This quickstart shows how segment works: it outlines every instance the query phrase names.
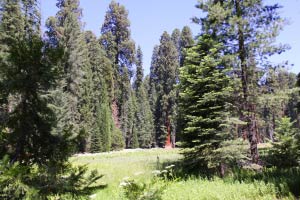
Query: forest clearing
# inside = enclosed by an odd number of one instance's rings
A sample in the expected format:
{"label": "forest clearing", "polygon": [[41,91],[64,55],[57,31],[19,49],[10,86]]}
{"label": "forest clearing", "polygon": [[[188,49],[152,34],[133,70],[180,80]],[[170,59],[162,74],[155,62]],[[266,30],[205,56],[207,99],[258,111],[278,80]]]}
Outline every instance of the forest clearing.
{"label": "forest clearing", "polygon": [[[255,0],[191,0],[187,1],[155,0],[148,1],[132,0],[0,0],[0,200],[87,200],[91,199],[108,200],[125,200],[272,199],[300,199],[300,91],[299,28],[300,4],[299,0],[281,1]],[[289,16],[293,19],[292,23],[288,20]]]}
{"label": "forest clearing", "polygon": [[221,179],[217,176],[210,179],[195,176],[183,177],[176,175],[176,166],[172,167],[174,177],[171,179],[165,179],[159,180],[154,184],[150,183],[159,169],[164,171],[166,167],[176,163],[183,157],[179,154],[181,149],[130,149],[129,151],[125,150],[113,152],[92,154],[80,154],[71,158],[71,163],[88,165],[88,169],[98,169],[100,173],[104,175],[99,183],[108,186],[91,195],[92,199],[100,200],[104,199],[125,200],[125,191],[121,184],[126,180],[133,180],[139,184],[149,184],[141,193],[149,193],[162,188],[166,185],[168,186],[159,192],[162,200],[202,200],[206,199],[223,200],[231,200],[254,199],[264,200],[287,199],[294,199],[295,191],[299,194],[299,190],[300,178],[290,176],[299,175],[300,171],[296,174],[283,173],[277,176],[273,181],[271,177],[259,178],[252,180],[250,174],[246,175],[239,179],[233,175],[225,179]]}

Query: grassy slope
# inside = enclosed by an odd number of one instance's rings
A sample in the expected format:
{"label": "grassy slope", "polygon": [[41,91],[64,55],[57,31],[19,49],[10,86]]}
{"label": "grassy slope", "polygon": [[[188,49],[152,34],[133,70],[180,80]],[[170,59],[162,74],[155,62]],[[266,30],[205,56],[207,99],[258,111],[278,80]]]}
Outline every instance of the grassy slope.
{"label": "grassy slope", "polygon": [[[151,171],[156,169],[158,160],[158,157],[160,163],[164,162],[175,161],[181,158],[178,150],[151,149],[149,150],[140,150],[126,151],[106,153],[86,155],[73,157],[72,160],[75,164],[87,164],[90,169],[97,169],[100,173],[105,175],[101,180],[103,183],[108,184],[108,187],[98,192],[95,199],[104,200],[113,200],[122,199],[122,189],[118,186],[124,177],[130,177],[140,181],[147,181],[152,176]],[[163,198],[165,200],[189,200],[212,199],[228,199],[232,200],[237,199],[276,199],[276,189],[271,185],[267,185],[262,182],[247,183],[231,182],[225,182],[219,178],[212,181],[194,178],[189,179],[191,180],[171,182],[165,192]]]}

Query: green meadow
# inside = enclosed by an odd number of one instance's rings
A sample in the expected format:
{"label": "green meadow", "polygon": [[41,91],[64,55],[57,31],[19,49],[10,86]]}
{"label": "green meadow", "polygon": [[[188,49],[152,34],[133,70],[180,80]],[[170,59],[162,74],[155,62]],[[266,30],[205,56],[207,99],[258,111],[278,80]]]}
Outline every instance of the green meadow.
{"label": "green meadow", "polygon": [[[166,163],[172,163],[181,159],[180,150],[176,149],[169,150],[161,149],[154,149],[144,150],[138,149],[136,150],[127,150],[114,152],[93,154],[80,154],[72,157],[71,161],[76,165],[87,165],[90,170],[97,169],[99,173],[105,175],[97,182],[107,186],[103,189],[98,191],[89,197],[92,199],[103,200],[112,200],[125,199],[124,190],[119,184],[125,179],[132,179],[139,183],[149,183],[153,178],[153,171],[159,169]],[[262,199],[266,200],[281,199],[294,199],[293,193],[289,192],[283,180],[281,186],[277,186],[276,181],[267,181],[261,177],[250,179],[251,174],[247,174],[242,177],[237,178],[233,175],[222,179],[216,177],[209,180],[205,178],[191,176],[183,178],[178,177],[172,180],[161,180],[162,184],[166,186],[162,193],[162,200],[177,200],[222,199],[238,200],[245,199]]]}

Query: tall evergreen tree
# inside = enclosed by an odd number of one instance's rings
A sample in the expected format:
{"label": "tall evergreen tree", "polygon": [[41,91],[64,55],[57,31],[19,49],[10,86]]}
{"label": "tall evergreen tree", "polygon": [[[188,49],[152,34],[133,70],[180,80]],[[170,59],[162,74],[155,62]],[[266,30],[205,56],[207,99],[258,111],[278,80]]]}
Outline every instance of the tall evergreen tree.
{"label": "tall evergreen tree", "polygon": [[138,47],[137,52],[137,58],[136,63],[137,67],[135,80],[134,85],[136,100],[136,104],[135,123],[134,121],[136,131],[137,133],[138,142],[139,146],[143,148],[147,148],[151,147],[154,138],[153,137],[153,120],[147,93],[143,79],[143,72],[142,59],[143,57],[142,52],[140,47]]}
{"label": "tall evergreen tree", "polygon": [[112,137],[113,127],[113,123],[110,106],[109,103],[109,97],[105,83],[104,81],[101,85],[100,94],[101,95],[95,105],[96,106],[95,121],[95,129],[92,133],[91,138],[91,152],[98,152],[100,151],[107,152],[111,150]]}
{"label": "tall evergreen tree", "polygon": [[88,118],[86,117],[89,121],[91,128],[89,136],[90,141],[88,145],[90,151],[94,152],[105,151],[109,151],[111,147],[112,124],[112,118],[110,106],[107,86],[106,85],[112,81],[111,64],[110,60],[106,58],[105,53],[98,42],[96,36],[92,32],[88,31],[85,34],[85,40],[87,45],[88,53],[88,58],[90,65],[90,70],[87,76],[89,81],[87,82],[89,87],[85,87],[86,91],[90,91],[87,93],[90,97],[90,101],[85,103],[86,106],[90,105],[89,109],[87,109],[88,113],[85,114],[90,117]]}
{"label": "tall evergreen tree", "polygon": [[151,109],[151,110],[154,115],[155,111],[155,107],[156,105],[157,94],[155,86],[157,81],[156,70],[157,69],[158,53],[159,46],[157,45],[156,45],[153,50],[152,55],[150,69],[149,81],[148,96]]}
{"label": "tall evergreen tree", "polygon": [[251,155],[253,162],[258,162],[258,153],[257,146],[259,133],[257,129],[256,118],[256,102],[255,94],[251,93],[250,87],[253,87],[251,74],[255,66],[266,66],[268,56],[283,52],[286,47],[282,46],[274,45],[275,39],[282,27],[283,20],[279,15],[277,10],[281,7],[277,4],[273,5],[264,5],[263,1],[259,0],[233,1],[218,1],[211,0],[207,1],[202,1],[196,6],[208,15],[200,19],[194,17],[194,22],[201,24],[203,33],[211,34],[215,34],[218,40],[226,46],[223,54],[232,55],[231,61],[235,71],[240,79],[243,102],[237,106],[240,113],[240,119],[247,124],[240,129],[248,139],[250,144]]}
{"label": "tall evergreen tree", "polygon": [[81,23],[82,11],[77,0],[58,0],[57,6],[59,10],[54,18],[50,17],[47,22],[48,31],[47,32],[49,40],[59,48],[63,48],[63,56],[61,64],[61,68],[63,69],[62,78],[60,82],[60,87],[53,94],[53,98],[58,108],[56,112],[59,122],[56,132],[61,132],[65,129],[72,128],[73,132],[78,135],[80,139],[79,142],[78,150],[83,151],[87,149],[86,142],[87,144],[86,138],[89,138],[89,134],[92,129],[92,125],[91,121],[92,117],[91,113],[93,109],[91,93],[93,87],[91,66],[88,60],[88,51],[82,30],[82,21]]}
{"label": "tall evergreen tree", "polygon": [[107,54],[108,58],[112,61],[113,65],[113,76],[112,107],[112,111],[114,114],[114,121],[116,126],[120,128],[120,121],[122,127],[126,126],[121,122],[125,120],[120,119],[121,112],[125,110],[124,105],[125,102],[122,101],[123,95],[126,91],[122,91],[122,88],[125,89],[122,85],[122,80],[127,79],[126,71],[128,71],[129,81],[132,76],[132,66],[135,60],[135,43],[131,38],[130,27],[130,23],[128,19],[128,12],[125,7],[114,1],[112,1],[109,6],[108,10],[106,13],[104,22],[101,28],[102,35],[100,39],[100,43],[104,48]]}
{"label": "tall evergreen tree", "polygon": [[185,52],[185,48],[188,48],[194,45],[194,41],[191,29],[187,26],[184,26],[181,32],[180,39],[180,66],[183,66],[184,60],[185,56],[186,58]]}
{"label": "tall evergreen tree", "polygon": [[223,125],[226,123],[226,105],[231,94],[230,79],[226,74],[228,68],[226,64],[226,59],[222,55],[222,48],[224,47],[210,36],[204,34],[199,37],[197,45],[187,50],[187,54],[184,66],[180,70],[180,82],[179,86],[180,90],[180,111],[183,116],[181,140],[183,148],[189,148],[183,153],[186,159],[189,167],[196,169],[205,171],[214,170],[221,165],[220,160],[217,159],[216,150],[221,147],[221,143],[228,137]]}
{"label": "tall evergreen tree", "polygon": [[[21,6],[19,1],[1,1],[1,13],[0,24],[1,22],[0,31],[0,54],[1,68],[5,69],[4,68],[9,65],[10,47],[17,42],[20,37],[24,37],[25,33],[24,29],[25,24],[23,16],[22,18]],[[1,89],[0,102],[0,116],[1,130],[5,129],[8,117],[9,111],[13,103],[13,97],[7,87],[6,88],[3,82],[6,76],[5,71],[1,70],[0,75],[0,84]],[[5,138],[6,134],[0,138]],[[4,143],[2,146],[5,149]]]}
{"label": "tall evergreen tree", "polygon": [[[177,28],[175,29],[174,29],[171,35],[171,38],[174,43],[175,46],[178,52],[182,51],[181,50],[181,33],[179,29]],[[178,54],[179,56],[179,53]]]}
{"label": "tall evergreen tree", "polygon": [[155,104],[155,117],[154,119],[156,127],[155,128],[157,145],[161,146],[170,145],[171,135],[175,135],[175,131],[174,127],[176,122],[172,116],[174,112],[176,106],[175,102],[176,94],[175,88],[176,80],[176,73],[179,66],[178,53],[173,41],[167,32],[164,32],[161,37],[156,59],[153,67],[151,76],[153,77],[155,88],[157,94],[157,98]]}
{"label": "tall evergreen tree", "polygon": [[136,74],[134,84],[134,88],[136,92],[139,90],[142,85],[144,73],[143,75],[143,54],[140,46],[138,46],[136,56]]}
{"label": "tall evergreen tree", "polygon": [[132,145],[134,122],[135,104],[135,99],[131,86],[130,80],[130,76],[128,71],[127,68],[124,68],[124,73],[122,77],[121,93],[121,97],[120,102],[122,105],[120,115],[121,128],[123,135],[125,139],[127,149],[128,148],[132,146]]}
{"label": "tall evergreen tree", "polygon": [[[10,154],[11,161],[18,161],[22,164],[27,165],[37,164],[41,166],[47,165],[51,162],[59,162],[60,158],[64,158],[68,155],[58,154],[60,138],[51,134],[52,128],[55,124],[55,120],[53,111],[49,106],[47,102],[47,97],[49,89],[55,86],[58,69],[58,65],[59,55],[43,42],[40,35],[40,17],[37,5],[37,1],[8,1],[3,4],[4,10],[1,25],[1,52],[5,52],[1,58],[1,73],[3,76],[1,80],[1,86],[5,85],[7,87],[1,89],[1,95],[14,97],[14,102],[8,110],[8,116],[6,125],[9,136],[7,140],[7,145],[11,148],[6,152]],[[7,40],[2,40],[7,36]]]}

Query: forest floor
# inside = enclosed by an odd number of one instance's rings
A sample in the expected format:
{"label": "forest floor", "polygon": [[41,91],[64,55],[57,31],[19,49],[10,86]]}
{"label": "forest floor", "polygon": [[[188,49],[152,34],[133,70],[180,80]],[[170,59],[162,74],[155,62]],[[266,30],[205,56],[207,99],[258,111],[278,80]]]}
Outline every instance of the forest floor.
{"label": "forest floor", "polygon": [[[165,163],[171,163],[177,161],[182,157],[179,149],[146,149],[136,149],[134,150],[126,150],[113,152],[92,154],[79,154],[72,157],[71,161],[76,165],[87,165],[90,170],[96,169],[105,176],[100,179],[100,183],[108,186],[101,190],[100,190],[90,197],[91,199],[102,200],[124,200],[124,191],[120,184],[124,179],[132,179],[140,183],[149,183],[153,178],[153,171],[160,168]],[[210,180],[191,176],[192,177],[186,179],[178,178],[172,181],[164,181],[165,189],[162,193],[162,200],[180,200],[223,199],[237,200],[246,199],[264,199],[269,200],[278,199],[278,188],[272,183],[265,183],[265,181],[257,180],[250,182],[246,182],[229,179],[214,178]],[[286,197],[281,196],[280,199],[293,199],[290,193],[284,196]]]}

